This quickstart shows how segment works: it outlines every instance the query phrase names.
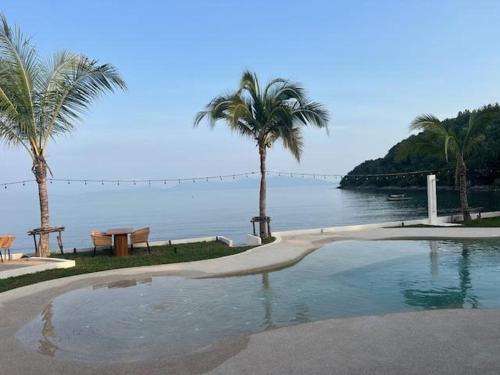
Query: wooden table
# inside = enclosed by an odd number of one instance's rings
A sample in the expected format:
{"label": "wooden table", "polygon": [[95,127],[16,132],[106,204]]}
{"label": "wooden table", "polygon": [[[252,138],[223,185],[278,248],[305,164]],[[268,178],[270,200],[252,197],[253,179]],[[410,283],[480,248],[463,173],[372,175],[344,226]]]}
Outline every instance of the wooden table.
{"label": "wooden table", "polygon": [[115,256],[128,256],[128,235],[133,232],[133,228],[113,228],[106,231],[106,234],[113,236],[113,248]]}

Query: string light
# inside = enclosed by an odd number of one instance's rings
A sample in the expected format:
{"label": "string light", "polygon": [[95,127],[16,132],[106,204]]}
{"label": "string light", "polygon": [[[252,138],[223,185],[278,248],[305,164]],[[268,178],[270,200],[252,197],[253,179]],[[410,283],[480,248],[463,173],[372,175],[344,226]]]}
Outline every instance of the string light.
{"label": "string light", "polygon": [[[291,178],[298,176],[303,178],[308,177],[315,179],[320,179],[321,177],[325,180],[331,178],[337,181],[364,181],[372,179],[378,180],[383,179],[387,180],[413,177],[417,178],[421,178],[428,174],[433,173],[437,175],[446,175],[451,176],[454,172],[454,168],[445,168],[441,169],[412,171],[386,173],[370,174],[348,174],[350,175],[334,174],[300,173],[281,171],[266,171],[266,175],[281,177],[287,176]],[[103,185],[107,182],[119,186],[123,183],[130,183],[134,185],[140,182],[150,185],[154,183],[162,183],[166,186],[168,182],[176,182],[180,184],[184,181],[191,181],[194,183],[198,181],[204,181],[208,182],[212,179],[218,179],[222,181],[229,179],[235,180],[239,177],[244,177],[248,178],[251,175],[260,175],[259,171],[252,171],[237,174],[206,176],[178,178],[150,179],[135,179],[131,180],[125,179],[115,179],[111,180],[101,179],[97,180],[87,179],[60,179],[52,178],[48,179],[49,183],[58,182],[65,182],[68,184],[81,182],[85,185],[94,182]],[[500,173],[500,169],[479,169],[477,170],[468,170],[469,175],[483,176],[486,174]],[[26,184],[36,182],[35,179],[0,183],[6,190],[9,185],[19,185],[26,186]]]}

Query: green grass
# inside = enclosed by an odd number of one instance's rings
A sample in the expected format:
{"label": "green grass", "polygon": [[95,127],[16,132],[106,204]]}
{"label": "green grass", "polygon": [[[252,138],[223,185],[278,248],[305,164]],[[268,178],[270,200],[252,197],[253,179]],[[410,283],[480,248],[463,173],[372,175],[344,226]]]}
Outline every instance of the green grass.
{"label": "green grass", "polygon": [[136,249],[133,255],[125,257],[117,257],[111,256],[110,251],[98,251],[96,256],[92,258],[92,252],[81,252],[62,255],[56,254],[52,257],[70,259],[75,260],[76,265],[72,268],[51,270],[4,279],[0,279],[0,292],[48,280],[81,274],[89,273],[121,268],[146,266],[162,264],[185,262],[215,258],[237,254],[249,249],[250,247],[236,247],[232,248],[220,242],[200,242],[196,243],[151,247],[151,254],[148,254],[146,249]]}
{"label": "green grass", "polygon": [[495,217],[491,218],[485,218],[478,220],[473,220],[461,223],[465,226],[468,227],[500,227],[500,217]]}

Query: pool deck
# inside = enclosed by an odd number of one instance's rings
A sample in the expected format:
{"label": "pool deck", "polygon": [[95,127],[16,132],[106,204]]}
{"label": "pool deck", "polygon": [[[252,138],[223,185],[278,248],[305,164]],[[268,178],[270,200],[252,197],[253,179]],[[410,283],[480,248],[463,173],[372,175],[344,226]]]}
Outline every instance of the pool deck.
{"label": "pool deck", "polygon": [[56,296],[67,291],[106,282],[111,282],[130,278],[160,275],[180,275],[188,277],[207,277],[235,275],[270,270],[292,265],[314,250],[330,242],[344,240],[421,239],[455,239],[500,238],[500,228],[380,228],[367,230],[301,234],[281,233],[278,241],[232,256],[202,261],[107,271],[53,280],[0,293],[0,309],[2,316],[0,323],[0,361],[4,372],[14,374],[171,374],[204,373],[211,370],[213,374],[279,374],[283,373],[342,374],[499,374],[500,368],[500,310],[446,310],[395,314],[382,316],[327,320],[268,331],[248,336],[225,340],[196,353],[187,353],[185,357],[173,359],[159,358],[153,361],[110,365],[72,363],[42,355],[24,347],[14,336],[18,329],[31,320]]}

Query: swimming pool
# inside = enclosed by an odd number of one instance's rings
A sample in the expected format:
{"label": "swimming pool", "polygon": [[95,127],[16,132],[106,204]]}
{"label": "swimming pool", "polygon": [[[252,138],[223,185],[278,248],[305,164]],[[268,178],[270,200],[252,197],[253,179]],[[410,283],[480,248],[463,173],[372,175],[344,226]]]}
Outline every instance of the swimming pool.
{"label": "swimming pool", "polygon": [[240,277],[205,279],[190,279],[170,276],[123,280],[70,291],[53,299],[34,320],[23,327],[17,334],[18,340],[40,353],[62,359],[98,362],[123,362],[176,356],[195,351],[228,337],[316,320],[440,308],[500,308],[500,240],[479,241],[346,241],[330,244],[316,251],[292,267],[274,272]]}

